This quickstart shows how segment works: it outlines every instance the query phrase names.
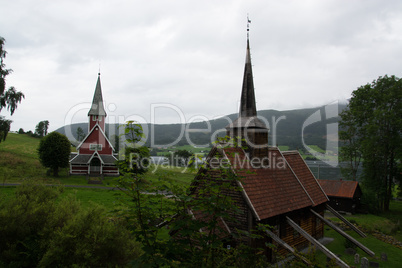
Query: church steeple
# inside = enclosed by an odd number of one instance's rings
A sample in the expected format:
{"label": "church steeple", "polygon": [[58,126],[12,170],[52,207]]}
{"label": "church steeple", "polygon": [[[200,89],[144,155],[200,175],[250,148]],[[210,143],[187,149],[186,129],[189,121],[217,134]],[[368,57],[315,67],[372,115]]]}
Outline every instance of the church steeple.
{"label": "church steeple", "polygon": [[245,140],[242,144],[248,147],[247,151],[250,157],[265,157],[268,153],[268,128],[262,120],[257,117],[257,113],[253,77],[250,52],[249,29],[250,20],[248,20],[247,27],[247,43],[246,56],[243,79],[239,113],[239,117],[233,122],[226,127],[228,136],[235,138],[240,137]]}
{"label": "church steeple", "polygon": [[106,117],[107,115],[104,108],[103,103],[103,99],[102,95],[100,77],[100,73],[98,73],[98,77],[94,95],[92,105],[90,111],[88,112],[88,116],[94,115],[95,116],[104,116]]}
{"label": "church steeple", "polygon": [[252,69],[251,59],[250,52],[249,38],[247,38],[247,45],[245,65],[244,72],[242,89],[240,105],[239,117],[248,117],[257,116],[255,97],[254,91],[254,87]]}
{"label": "church steeple", "polygon": [[255,97],[254,88],[252,68],[250,52],[249,29],[249,23],[251,22],[248,18],[247,29],[247,41],[246,56],[244,72],[243,79],[242,90],[240,104],[239,115],[238,119],[233,122],[226,127],[229,131],[231,129],[244,128],[252,128],[267,129],[266,125],[259,119],[257,117],[257,113]]}
{"label": "church steeple", "polygon": [[100,73],[98,73],[98,77],[96,86],[92,103],[91,107],[88,113],[89,119],[89,130],[91,130],[95,125],[99,125],[104,132],[105,128],[105,118],[107,115],[104,108],[100,78]]}

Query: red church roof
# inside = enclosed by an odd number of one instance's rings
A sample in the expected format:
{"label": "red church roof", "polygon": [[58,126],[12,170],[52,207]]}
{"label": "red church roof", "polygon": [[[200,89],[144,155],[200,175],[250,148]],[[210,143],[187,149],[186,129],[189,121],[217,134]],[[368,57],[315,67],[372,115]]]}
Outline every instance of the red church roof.
{"label": "red church roof", "polygon": [[320,185],[328,196],[340,197],[345,198],[353,198],[357,189],[359,186],[357,181],[332,180],[319,180]]}
{"label": "red church roof", "polygon": [[[238,163],[248,162],[246,154],[241,148],[224,148],[223,150],[233,169],[239,177],[245,193],[250,201],[254,210],[260,219],[264,219],[281,214],[306,207],[320,205],[328,200],[318,183],[299,154],[290,153],[286,154],[282,154],[277,148],[270,148],[270,153],[271,157],[270,161],[272,166],[268,168],[254,168],[250,165],[239,165]],[[282,161],[283,165],[276,165]]]}
{"label": "red church roof", "polygon": [[296,151],[290,151],[286,152],[282,152],[287,161],[290,165],[295,174],[299,179],[315,203],[322,203],[328,201],[327,197],[323,195],[323,190],[320,185],[303,159],[300,154]]}

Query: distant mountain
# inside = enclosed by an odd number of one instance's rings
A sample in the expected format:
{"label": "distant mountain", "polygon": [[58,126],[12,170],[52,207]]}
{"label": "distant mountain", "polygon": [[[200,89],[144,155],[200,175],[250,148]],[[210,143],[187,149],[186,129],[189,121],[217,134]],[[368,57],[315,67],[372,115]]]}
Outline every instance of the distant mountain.
{"label": "distant mountain", "polygon": [[[328,124],[336,123],[340,119],[336,115],[346,108],[346,104],[338,104],[337,110],[332,110],[325,106],[314,108],[290,110],[286,111],[268,110],[257,111],[259,116],[265,118],[270,129],[269,136],[269,145],[285,145],[292,149],[303,148],[302,137],[305,143],[317,145],[325,149],[327,137],[326,129]],[[219,136],[225,136],[226,133],[225,128],[229,123],[237,118],[238,114],[232,114],[225,117],[213,120],[188,124],[144,124],[143,127],[146,138],[145,145],[155,147],[164,147],[189,144],[199,146],[208,145]],[[88,123],[75,123],[77,124],[68,125],[58,129],[56,131],[66,135],[72,142],[79,143],[76,140],[78,127],[82,128],[86,135],[88,131]],[[106,133],[109,137],[112,143],[114,143],[114,135],[119,134],[119,128],[117,124],[106,124]],[[303,124],[305,124],[304,132],[302,136]]]}

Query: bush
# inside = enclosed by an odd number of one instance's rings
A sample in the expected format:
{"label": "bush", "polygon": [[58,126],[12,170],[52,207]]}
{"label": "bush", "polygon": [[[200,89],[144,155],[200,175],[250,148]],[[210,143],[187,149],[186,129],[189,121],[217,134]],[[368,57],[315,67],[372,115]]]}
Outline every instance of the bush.
{"label": "bush", "polygon": [[57,132],[52,132],[41,139],[39,144],[38,153],[40,161],[43,166],[48,168],[52,170],[54,176],[58,177],[59,168],[63,168],[68,166],[69,162],[70,153],[71,147],[70,143],[67,137]]}
{"label": "bush", "polygon": [[79,202],[72,196],[60,200],[59,196],[63,189],[62,187],[54,187],[26,182],[17,188],[16,193],[14,197],[0,202],[0,264],[9,267],[51,267],[58,266],[69,267],[73,266],[98,267],[119,266],[127,264],[131,260],[137,258],[140,254],[139,245],[132,240],[130,233],[120,221],[106,218],[104,211],[101,207],[95,206],[87,210],[82,209]]}

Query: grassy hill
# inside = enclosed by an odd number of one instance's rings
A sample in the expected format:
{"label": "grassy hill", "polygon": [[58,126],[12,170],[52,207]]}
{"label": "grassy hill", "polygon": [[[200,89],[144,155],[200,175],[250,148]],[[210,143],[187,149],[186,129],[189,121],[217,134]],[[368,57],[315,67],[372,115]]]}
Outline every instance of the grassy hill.
{"label": "grassy hill", "polygon": [[[35,178],[47,181],[51,181],[55,179],[46,175],[46,169],[42,167],[38,159],[36,152],[40,140],[26,135],[10,133],[5,142],[0,143],[0,185],[4,182],[18,182],[25,178]],[[371,249],[375,251],[376,257],[369,259],[378,262],[385,267],[399,267],[399,263],[398,259],[402,253],[401,249],[381,241],[375,236],[377,231],[394,236],[401,241],[400,223],[402,220],[402,202],[392,201],[391,212],[376,216],[368,214],[361,214],[350,216],[350,220],[352,220],[361,226],[370,235],[365,239],[358,238],[360,241]],[[120,205],[116,195],[116,191],[112,191],[105,189],[90,189],[89,188],[66,188],[62,196],[73,195],[86,207],[92,206],[93,202],[100,204],[106,207],[108,211],[113,211],[116,207]],[[160,181],[166,181],[183,185],[188,185],[195,175],[194,172],[175,167],[167,167],[149,171],[146,178],[149,184]],[[327,227],[324,235],[335,238],[334,242],[329,244],[328,248],[337,254],[343,255],[342,258],[352,265],[353,261],[352,256],[344,256],[344,239]],[[65,172],[61,177],[56,179],[61,183],[78,185],[87,183],[85,177],[68,177]],[[0,187],[0,199],[6,198],[15,192],[15,187]],[[385,262],[379,260],[379,256],[382,252],[387,252],[389,261]],[[317,253],[317,257],[320,262],[325,262],[326,256]],[[105,186],[113,185],[113,179],[106,179],[104,182]],[[359,252],[361,256],[365,256],[363,252]]]}
{"label": "grassy hill", "polygon": [[6,140],[0,143],[0,182],[12,180],[16,178],[22,179],[29,177],[40,177],[45,175],[46,171],[39,162],[38,156],[36,151],[39,145],[39,139],[28,136],[29,135],[21,134],[9,133]]}
{"label": "grassy hill", "polygon": [[[23,134],[9,133],[6,141],[0,143],[0,183],[10,183],[19,182],[25,179],[39,179],[46,182],[53,182],[72,185],[82,185],[87,184],[86,176],[68,176],[68,169],[66,168],[61,170],[60,177],[56,178],[46,174],[48,170],[40,164],[37,152],[40,140],[39,138],[34,138],[28,135]],[[196,174],[192,171],[177,167],[164,167],[156,168],[155,166],[151,166],[149,171],[146,175],[146,180],[150,182],[158,181],[164,179],[185,185],[189,185],[190,182],[195,175]],[[113,178],[106,178],[103,182],[105,186],[113,184]]]}

